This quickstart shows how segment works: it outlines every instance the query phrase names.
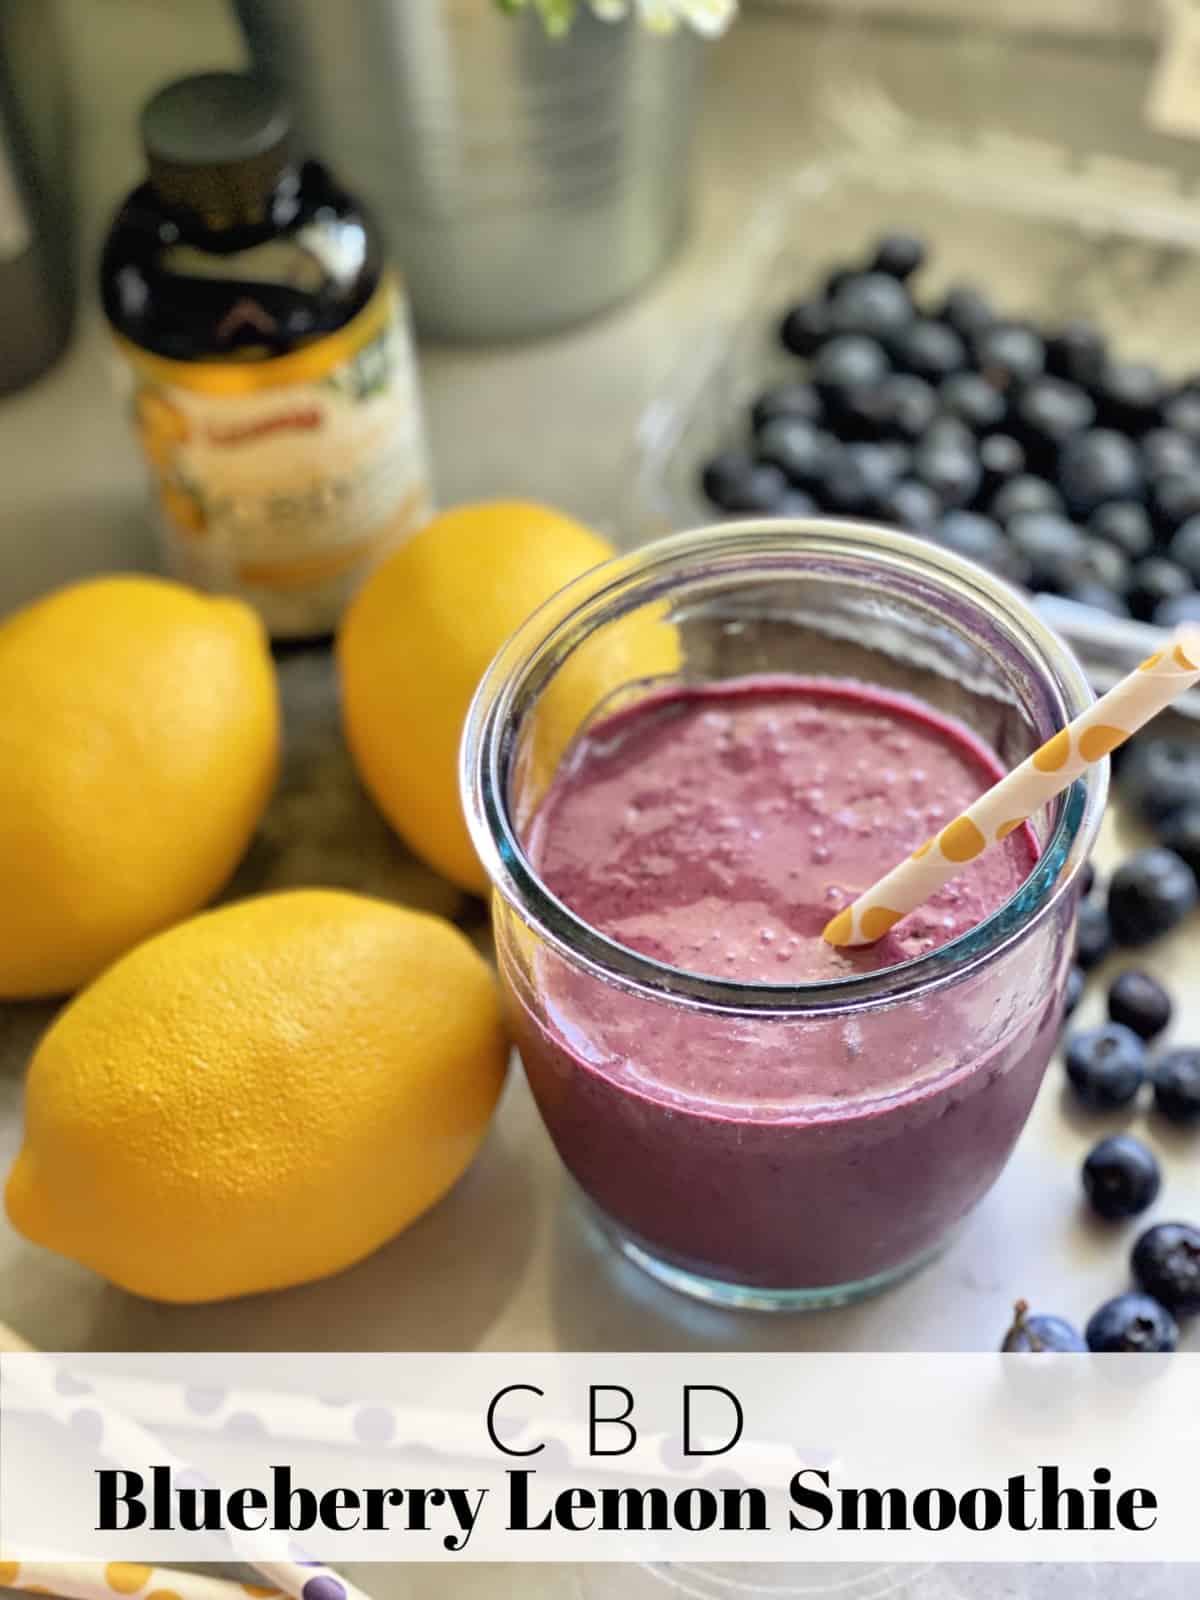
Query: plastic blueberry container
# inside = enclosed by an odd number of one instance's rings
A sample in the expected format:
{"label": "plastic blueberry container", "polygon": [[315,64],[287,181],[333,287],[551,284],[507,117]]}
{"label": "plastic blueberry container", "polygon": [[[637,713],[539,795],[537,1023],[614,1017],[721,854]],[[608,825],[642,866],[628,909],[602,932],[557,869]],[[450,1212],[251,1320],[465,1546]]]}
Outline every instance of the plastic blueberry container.
{"label": "plastic blueberry container", "polygon": [[[874,128],[865,112],[835,154],[800,171],[749,213],[726,257],[713,262],[709,335],[689,349],[638,420],[628,524],[637,542],[713,519],[714,511],[699,486],[700,468],[715,451],[747,439],[749,403],[766,387],[803,371],[777,339],[783,310],[816,288],[835,264],[863,259],[878,236],[894,228],[918,231],[929,245],[929,260],[921,270],[919,297],[934,305],[949,286],[969,281],[982,289],[1005,316],[1050,326],[1080,317],[1099,323],[1121,360],[1152,362],[1177,382],[1200,370],[1200,336],[1195,335],[1194,306],[1200,302],[1200,206],[1176,173],[1102,157],[1081,157],[1049,144],[978,132],[969,137],[924,126],[890,106]],[[1049,621],[1070,641],[1101,690],[1157,646],[1161,631],[1049,596],[1038,597]],[[1200,694],[1182,709],[1200,717]]]}

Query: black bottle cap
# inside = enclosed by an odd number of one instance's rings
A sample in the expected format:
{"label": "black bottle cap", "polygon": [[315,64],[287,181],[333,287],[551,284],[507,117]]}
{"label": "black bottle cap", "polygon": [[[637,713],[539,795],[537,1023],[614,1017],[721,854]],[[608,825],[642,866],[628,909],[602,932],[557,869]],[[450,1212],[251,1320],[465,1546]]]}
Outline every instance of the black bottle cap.
{"label": "black bottle cap", "polygon": [[152,184],[168,204],[192,210],[217,226],[259,219],[267,197],[289,164],[290,115],[281,93],[264,79],[232,72],[214,72],[190,76],[168,85],[153,96],[142,111],[141,130]]}

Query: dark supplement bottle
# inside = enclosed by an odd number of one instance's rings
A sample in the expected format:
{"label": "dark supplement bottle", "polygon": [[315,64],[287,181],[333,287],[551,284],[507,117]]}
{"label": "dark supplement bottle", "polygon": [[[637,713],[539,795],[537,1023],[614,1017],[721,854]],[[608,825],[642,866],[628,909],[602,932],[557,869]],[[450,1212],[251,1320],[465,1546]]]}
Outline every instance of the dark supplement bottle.
{"label": "dark supplement bottle", "polygon": [[358,203],[317,161],[296,159],[287,107],[275,87],[245,74],[209,73],[180,80],[150,99],[140,125],[150,175],[123,203],[108,234],[101,265],[102,305],[132,379],[132,415],[151,478],[166,563],[173,574],[200,587],[238,595],[256,606],[275,637],[328,633],[365,573],[430,515],[428,464],[407,311],[396,275],[387,265],[377,229]]}

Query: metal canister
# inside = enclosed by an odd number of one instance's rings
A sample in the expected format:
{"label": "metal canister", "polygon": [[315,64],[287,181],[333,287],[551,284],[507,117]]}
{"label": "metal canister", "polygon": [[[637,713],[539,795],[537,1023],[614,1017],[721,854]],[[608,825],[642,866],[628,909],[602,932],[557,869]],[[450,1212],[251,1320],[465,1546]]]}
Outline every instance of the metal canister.
{"label": "metal canister", "polygon": [[305,134],[373,205],[404,273],[420,330],[434,336],[464,339],[513,338],[544,332],[599,311],[632,293],[663,264],[682,235],[687,214],[689,159],[704,44],[684,30],[660,37],[633,22],[606,23],[583,8],[567,38],[550,40],[531,11],[506,16],[489,0],[243,0],[233,0],[259,70],[277,78],[287,90]]}

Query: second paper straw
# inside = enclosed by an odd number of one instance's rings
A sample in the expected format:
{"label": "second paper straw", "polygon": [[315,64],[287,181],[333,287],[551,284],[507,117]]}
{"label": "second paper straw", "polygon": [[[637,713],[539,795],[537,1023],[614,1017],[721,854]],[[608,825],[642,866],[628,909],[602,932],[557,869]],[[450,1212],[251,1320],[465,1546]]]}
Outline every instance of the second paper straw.
{"label": "second paper straw", "polygon": [[[56,1386],[57,1363],[42,1352],[29,1352],[5,1356],[4,1375],[40,1409],[83,1437],[95,1448],[115,1460],[144,1458],[166,1464],[177,1478],[192,1473],[189,1465],[176,1457],[141,1426],[106,1403],[85,1384],[83,1395],[73,1388],[71,1396],[63,1396]],[[287,1541],[280,1535],[281,1558],[267,1560],[248,1553],[244,1558],[267,1579],[270,1586],[282,1589],[295,1600],[368,1600],[367,1596],[337,1572],[320,1562],[289,1559],[281,1555]],[[238,1535],[231,1535],[236,1550]]]}
{"label": "second paper straw", "polygon": [[129,1562],[82,1561],[61,1555],[29,1555],[0,1547],[0,1585],[22,1591],[57,1596],[62,1600],[248,1600],[286,1600],[281,1592],[212,1575]]}

